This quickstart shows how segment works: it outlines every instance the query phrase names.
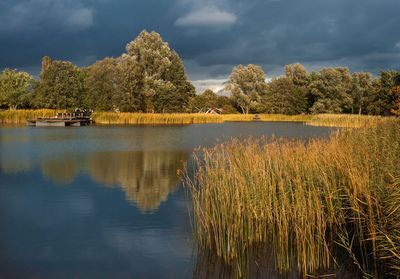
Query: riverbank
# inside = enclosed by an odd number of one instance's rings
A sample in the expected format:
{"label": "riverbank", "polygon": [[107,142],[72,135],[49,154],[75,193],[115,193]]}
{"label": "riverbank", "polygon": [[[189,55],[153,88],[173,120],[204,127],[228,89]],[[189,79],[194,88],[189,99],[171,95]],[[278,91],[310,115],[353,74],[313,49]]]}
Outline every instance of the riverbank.
{"label": "riverbank", "polygon": [[305,277],[326,270],[332,270],[344,263],[351,263],[364,278],[380,278],[382,274],[393,274],[400,277],[400,262],[400,124],[398,120],[390,123],[379,123],[374,127],[341,130],[329,139],[314,139],[307,143],[280,139],[251,139],[244,141],[235,140],[202,150],[197,160],[197,172],[195,177],[186,178],[194,203],[195,230],[199,251],[211,251],[227,265],[235,268],[236,277],[246,277],[250,251],[257,249],[272,251],[275,266],[282,273],[298,270]]}
{"label": "riverbank", "polygon": [[[221,123],[231,121],[254,121],[256,115],[248,114],[227,114],[220,115],[210,114],[186,113],[164,114],[136,113],[94,112],[92,118],[96,124],[113,125],[126,125],[149,124],[154,124],[158,125],[165,124],[190,124],[213,123]],[[299,122],[303,122],[309,125],[319,126],[350,127],[371,127],[375,126],[379,123],[395,121],[396,118],[388,117],[357,115],[339,115],[331,114],[309,115],[292,115],[270,114],[259,114],[256,121],[276,121]],[[52,117],[62,110],[55,110],[43,109],[41,110],[6,110],[0,111],[0,124],[25,124],[28,119],[33,119],[39,117]]]}

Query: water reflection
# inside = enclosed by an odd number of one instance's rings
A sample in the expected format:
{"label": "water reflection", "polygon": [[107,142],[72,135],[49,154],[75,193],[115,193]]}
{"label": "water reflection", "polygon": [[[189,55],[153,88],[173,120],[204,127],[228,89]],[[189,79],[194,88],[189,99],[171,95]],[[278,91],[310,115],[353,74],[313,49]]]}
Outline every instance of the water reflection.
{"label": "water reflection", "polygon": [[188,154],[182,151],[147,151],[145,152],[111,152],[113,153],[102,152],[90,154],[87,163],[87,169],[93,179],[107,186],[112,187],[117,185],[125,191],[127,200],[134,202],[141,211],[153,211],[157,209],[161,203],[167,200],[169,194],[176,191],[179,179],[178,172],[183,166]]}
{"label": "water reflection", "polygon": [[275,258],[272,247],[263,247],[265,248],[243,252],[243,258],[234,262],[230,265],[225,264],[222,259],[217,256],[216,252],[199,248],[197,252],[197,256],[193,279],[222,279],[245,278],[270,279],[289,279],[312,278],[332,278],[347,279],[362,278],[362,276],[349,259],[327,270],[321,270],[317,271],[313,274],[305,274],[299,271],[294,270],[285,272],[279,271],[276,265]]}
{"label": "water reflection", "polygon": [[[193,278],[229,278],[233,276],[232,270],[217,264],[214,254],[205,259],[193,253],[190,204],[190,198],[180,185],[177,170],[181,169],[196,146],[213,146],[217,141],[237,137],[272,135],[294,138],[304,138],[327,135],[330,130],[293,123],[233,123],[181,126],[88,127],[75,129],[53,128],[0,127],[0,278]],[[261,264],[256,264],[255,274],[272,274],[267,271],[259,272]],[[197,258],[197,270],[193,273]]]}
{"label": "water reflection", "polygon": [[[154,150],[152,151],[139,151],[97,152],[89,153],[85,156],[77,156],[73,154],[65,154],[59,155],[54,158],[43,158],[39,164],[43,176],[52,181],[58,185],[71,185],[75,180],[79,173],[87,173],[95,182],[105,187],[120,187],[125,193],[126,199],[134,204],[143,212],[152,212],[158,209],[161,203],[166,201],[170,193],[176,192],[179,182],[179,178],[178,171],[182,169],[189,154],[189,152],[169,150]],[[9,169],[14,172],[24,171],[30,167],[23,164],[23,162],[5,161],[2,165],[6,173]]]}
{"label": "water reflection", "polygon": [[62,156],[57,156],[57,158],[43,159],[40,163],[40,168],[43,175],[45,177],[52,180],[56,184],[71,184],[75,179],[79,172],[82,167],[82,161],[72,156],[66,154]]}

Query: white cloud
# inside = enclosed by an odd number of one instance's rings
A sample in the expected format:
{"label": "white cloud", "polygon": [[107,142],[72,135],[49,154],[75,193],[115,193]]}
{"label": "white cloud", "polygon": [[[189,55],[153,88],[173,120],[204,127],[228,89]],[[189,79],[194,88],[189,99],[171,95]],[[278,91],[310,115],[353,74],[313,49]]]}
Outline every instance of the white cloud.
{"label": "white cloud", "polygon": [[236,22],[237,18],[234,14],[229,12],[220,10],[213,6],[208,6],[210,7],[205,7],[191,12],[184,16],[177,19],[175,23],[176,26],[189,27],[200,27],[221,26],[228,26],[232,25]]}
{"label": "white cloud", "polygon": [[192,81],[192,82],[196,89],[197,94],[199,94],[203,93],[206,89],[210,89],[217,93],[217,92],[222,91],[225,85],[225,81],[226,83],[227,79],[206,79],[204,80],[198,80]]}
{"label": "white cloud", "polygon": [[396,43],[395,47],[400,49],[400,41]]}

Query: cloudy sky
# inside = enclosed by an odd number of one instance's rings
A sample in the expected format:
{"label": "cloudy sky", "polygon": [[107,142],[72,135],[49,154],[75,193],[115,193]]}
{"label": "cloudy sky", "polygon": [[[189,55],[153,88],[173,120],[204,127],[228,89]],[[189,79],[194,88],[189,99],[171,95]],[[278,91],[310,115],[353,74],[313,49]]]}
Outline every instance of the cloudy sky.
{"label": "cloudy sky", "polygon": [[189,77],[201,89],[208,86],[217,90],[221,83],[229,74],[234,65],[252,63],[262,65],[268,77],[281,75],[285,64],[299,62],[303,64],[310,70],[318,69],[324,66],[348,66],[353,71],[367,70],[376,73],[383,69],[400,69],[400,0],[394,0],[145,0],[0,0],[0,68],[15,68],[28,71],[36,75],[39,71],[41,56],[48,55],[55,59],[69,60],[81,66],[88,65],[107,56],[118,56],[124,51],[125,45],[143,29],[158,31],[183,58]]}

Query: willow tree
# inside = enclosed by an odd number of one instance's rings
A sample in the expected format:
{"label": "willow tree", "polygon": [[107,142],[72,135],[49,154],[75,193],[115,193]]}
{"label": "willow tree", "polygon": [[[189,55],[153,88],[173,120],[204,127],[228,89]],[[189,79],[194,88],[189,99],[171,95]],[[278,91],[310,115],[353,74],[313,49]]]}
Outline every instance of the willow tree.
{"label": "willow tree", "polygon": [[133,41],[127,44],[126,49],[127,53],[138,65],[142,74],[143,80],[143,87],[141,91],[144,103],[142,105],[143,110],[147,112],[177,112],[184,111],[188,106],[189,98],[195,95],[195,90],[192,84],[188,80],[182,61],[176,52],[169,47],[168,43],[164,42],[160,35],[155,32],[142,31]]}
{"label": "willow tree", "polygon": [[266,86],[266,77],[264,72],[261,67],[257,65],[250,64],[246,66],[240,65],[233,68],[233,69],[226,86],[225,89],[231,93],[231,97],[237,106],[241,109],[242,113],[248,114],[250,110],[257,111],[257,109],[261,104],[261,97],[265,94]]}

